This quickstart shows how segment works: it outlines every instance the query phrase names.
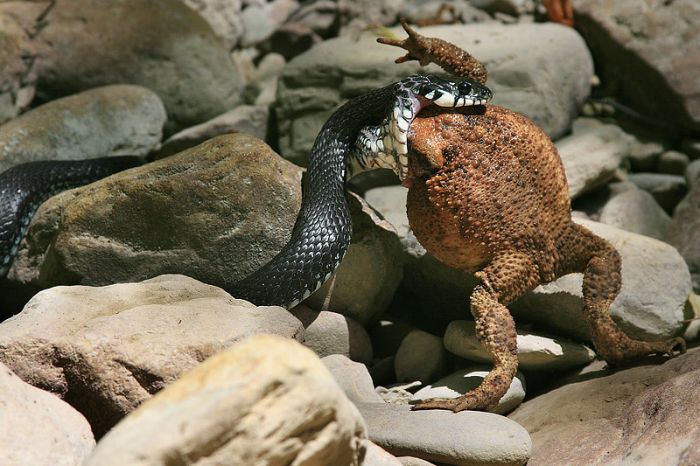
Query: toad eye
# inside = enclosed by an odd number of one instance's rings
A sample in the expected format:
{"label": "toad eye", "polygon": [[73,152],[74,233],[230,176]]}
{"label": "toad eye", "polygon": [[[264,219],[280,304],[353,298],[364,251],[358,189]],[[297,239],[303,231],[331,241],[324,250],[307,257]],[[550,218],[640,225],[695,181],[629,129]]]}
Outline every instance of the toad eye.
{"label": "toad eye", "polygon": [[463,81],[458,84],[458,91],[463,95],[469,94],[472,90],[472,86],[469,82]]}

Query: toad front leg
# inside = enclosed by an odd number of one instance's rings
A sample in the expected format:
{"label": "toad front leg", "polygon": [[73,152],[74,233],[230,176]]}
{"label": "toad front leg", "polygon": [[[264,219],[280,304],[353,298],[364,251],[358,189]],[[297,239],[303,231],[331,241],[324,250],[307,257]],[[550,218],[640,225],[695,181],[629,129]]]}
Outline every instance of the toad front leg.
{"label": "toad front leg", "polygon": [[494,367],[477,388],[455,399],[431,399],[414,405],[412,409],[447,409],[456,412],[464,410],[488,410],[494,408],[507,391],[514,377],[518,367],[517,350],[517,338],[514,321],[505,305],[533,288],[539,283],[538,269],[528,256],[521,252],[501,252],[482,271],[475,274],[481,283],[476,287],[471,297],[471,311],[475,320],[477,338],[494,361]]}

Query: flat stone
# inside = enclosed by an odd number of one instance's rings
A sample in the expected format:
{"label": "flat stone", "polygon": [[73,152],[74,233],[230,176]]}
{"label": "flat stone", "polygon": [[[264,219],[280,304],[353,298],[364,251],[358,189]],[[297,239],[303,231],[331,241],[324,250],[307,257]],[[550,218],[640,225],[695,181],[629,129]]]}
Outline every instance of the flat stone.
{"label": "flat stone", "polygon": [[581,464],[584,457],[585,464],[632,464],[669,465],[694,464],[700,460],[700,425],[697,421],[700,391],[694,389],[700,382],[700,350],[692,349],[687,353],[657,366],[641,366],[563,386],[525,402],[508,417],[527,429],[532,434],[533,452],[528,466],[560,464]]}
{"label": "flat stone", "polygon": [[[677,335],[682,331],[685,305],[690,289],[690,275],[682,257],[675,248],[663,242],[588,220],[576,219],[574,220],[610,242],[620,253],[622,260],[622,286],[619,294],[611,306],[611,314],[622,330],[633,338],[653,340],[666,339]],[[579,340],[590,340],[590,329],[583,316],[582,273],[568,274],[549,284],[541,285],[510,306],[518,319],[534,322],[557,333]]]}
{"label": "flat stone", "polygon": [[696,183],[692,189],[678,206],[675,211],[665,239],[670,244],[675,246],[689,268],[695,292],[700,294],[700,242],[698,234],[700,231],[700,183]]}
{"label": "flat stone", "polygon": [[397,458],[389,453],[385,450],[369,440],[364,440],[364,444],[366,448],[366,453],[361,466],[403,466],[402,462]]}
{"label": "flat stone", "polygon": [[434,380],[442,375],[446,367],[446,356],[441,338],[421,330],[412,330],[403,340],[396,354],[394,365],[398,382],[419,380],[425,383]]}
{"label": "flat stone", "polygon": [[663,207],[668,213],[672,213],[677,205],[687,193],[687,185],[684,177],[680,175],[671,175],[655,173],[633,173],[628,176],[628,180],[636,185],[641,189],[650,193],[661,207]]}
{"label": "flat stone", "polygon": [[375,391],[372,379],[365,365],[361,363],[355,362],[342,355],[331,355],[322,358],[322,361],[333,376],[336,381],[349,399],[355,404],[365,402],[383,402],[382,398]]}
{"label": "flat stone", "polygon": [[516,423],[496,414],[471,411],[457,413],[441,410],[411,411],[409,406],[380,403],[366,403],[359,405],[359,409],[367,424],[370,440],[396,456],[412,456],[434,462],[456,465],[522,465],[527,462],[531,451],[531,442],[527,431]]}
{"label": "flat stone", "polygon": [[60,395],[88,418],[96,435],[100,436],[145,400],[211,355],[250,335],[268,333],[301,339],[303,334],[302,324],[284,309],[277,307],[256,307],[246,301],[236,300],[220,289],[181,275],[166,275],[139,283],[119,284],[101,288],[83,286],[57,287],[38,293],[20,314],[0,324],[0,360],[26,382]]}
{"label": "flat stone", "polygon": [[665,237],[671,218],[648,192],[636,188],[627,190],[612,197],[603,207],[600,214],[600,222],[620,229],[661,240]]}
{"label": "flat stone", "polygon": [[[413,396],[411,401],[425,400],[433,398],[457,398],[480,385],[483,380],[491,369],[491,366],[475,365],[471,365],[461,369],[426,386],[417,391]],[[526,388],[524,375],[518,371],[512,381],[508,390],[499,401],[497,405],[491,412],[504,415],[513,410],[522,403],[526,395]]]}
{"label": "flat stone", "polygon": [[162,102],[156,94],[143,87],[127,85],[114,85],[101,87],[50,102],[31,110],[0,126],[0,172],[20,163],[41,160],[71,160],[126,155],[145,155],[159,146],[166,115]]}
{"label": "flat stone", "polygon": [[362,441],[366,436],[365,426],[355,407],[350,403],[317,357],[297,342],[277,336],[259,335],[245,340],[214,356],[184,375],[179,380],[160,392],[112,429],[98,444],[85,466],[102,466],[136,464],[146,466],[164,465],[165,458],[181,458],[185,461],[235,465],[288,463],[293,464],[358,464],[365,451]]}
{"label": "flat stone", "polygon": [[53,4],[43,19],[43,26],[37,39],[48,48],[40,57],[37,71],[40,75],[36,91],[45,101],[98,86],[121,83],[142,85],[154,91],[163,100],[168,116],[167,132],[170,133],[208,120],[233,108],[239,103],[242,85],[239,71],[234,65],[225,46],[202,17],[179,0],[166,0],[155,2],[147,0],[119,0],[102,4],[87,0],[59,0]]}
{"label": "flat stone", "polygon": [[304,324],[304,344],[311,349],[321,358],[331,355],[342,355],[354,361],[358,361],[367,364],[371,364],[373,355],[371,342],[366,330],[358,323],[352,319],[341,314],[328,311],[316,311],[304,305],[299,305],[289,311]]}
{"label": "flat stone", "polygon": [[[507,27],[496,23],[483,23],[464,27],[460,25],[424,27],[418,31],[423,35],[447,40],[465,49],[484,63],[489,70],[489,87],[495,92],[493,103],[521,112],[532,119],[552,137],[556,138],[567,132],[579,108],[590,92],[590,82],[593,72],[592,62],[585,44],[573,29],[550,24],[519,24]],[[318,132],[333,110],[345,100],[386,85],[418,72],[444,74],[435,64],[421,69],[415,61],[397,65],[392,62],[401,54],[398,49],[377,44],[375,34],[367,33],[328,40],[320,43],[309,51],[296,57],[288,63],[280,80],[277,105],[281,151],[288,159],[305,166],[309,151]],[[397,36],[404,37],[405,33],[396,29],[391,29]]]}
{"label": "flat stone", "polygon": [[7,466],[35,465],[80,466],[96,444],[88,421],[77,411],[56,396],[25,383],[0,362],[0,419],[0,449],[2,453],[2,463]]}
{"label": "flat stone", "polygon": [[[516,329],[519,367],[526,370],[563,370],[585,365],[595,357],[595,353],[585,345],[560,339],[556,339],[520,329]],[[445,333],[444,340],[445,348],[452,353],[466,359],[477,362],[491,362],[491,359],[476,338],[474,321],[459,320],[451,322]]]}

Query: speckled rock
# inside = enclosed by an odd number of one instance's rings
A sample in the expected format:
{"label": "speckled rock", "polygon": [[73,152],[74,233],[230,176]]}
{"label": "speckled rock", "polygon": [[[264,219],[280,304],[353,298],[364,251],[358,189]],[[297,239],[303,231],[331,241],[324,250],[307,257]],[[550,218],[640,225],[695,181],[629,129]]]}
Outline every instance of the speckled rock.
{"label": "speckled rock", "polygon": [[692,189],[675,210],[671,224],[668,229],[667,235],[665,239],[667,242],[676,247],[688,266],[692,278],[694,291],[700,294],[700,183],[696,183]]}
{"label": "speckled rock", "polygon": [[661,240],[665,237],[671,218],[648,192],[638,189],[629,189],[612,197],[603,207],[600,213],[600,222],[627,231]]}
{"label": "speckled rock", "polygon": [[50,102],[34,109],[0,126],[0,172],[20,163],[41,160],[70,160],[103,157],[118,155],[144,155],[159,146],[166,117],[165,110],[158,96],[146,88],[127,85],[114,85],[101,87]]}
{"label": "speckled rock", "polygon": [[54,395],[27,384],[14,374],[0,362],[0,420],[0,452],[2,452],[2,463],[7,466],[40,465],[65,466],[79,466],[94,448],[95,442],[90,426],[83,416],[66,403]]}
{"label": "speckled rock", "polygon": [[439,377],[444,373],[447,364],[446,357],[441,338],[421,330],[412,330],[403,340],[396,354],[394,365],[397,380],[401,382],[418,380],[426,383]]}
{"label": "speckled rock", "polygon": [[692,389],[700,384],[700,350],[694,349],[661,365],[636,367],[605,376],[566,385],[527,401],[508,417],[528,429],[532,436],[533,453],[528,466],[570,464],[609,464],[690,465],[700,462],[700,425],[697,421],[700,391]]}
{"label": "speckled rock", "polygon": [[332,355],[322,358],[322,362],[331,373],[338,384],[344,392],[350,401],[356,404],[366,402],[382,402],[382,398],[375,391],[372,379],[365,365],[361,363],[355,362],[342,355]]}
{"label": "speckled rock", "polygon": [[155,2],[148,0],[57,0],[44,19],[44,25],[37,39],[49,48],[41,57],[38,67],[39,79],[37,91],[46,100],[107,84],[126,83],[146,86],[159,95],[165,104],[169,120],[167,127],[169,133],[206,121],[231,109],[240,101],[241,80],[225,46],[202,17],[179,0],[163,0]]}
{"label": "speckled rock", "polygon": [[[685,302],[691,287],[688,269],[678,251],[666,243],[595,222],[583,220],[575,220],[610,242],[620,253],[622,260],[622,289],[611,307],[611,314],[623,331],[634,338],[649,339],[662,339],[677,335],[683,328]],[[583,316],[582,274],[578,273],[565,276],[549,284],[538,286],[535,290],[509,306],[519,319],[535,322],[560,334],[583,340],[590,340],[590,329]]]}
{"label": "speckled rock", "polygon": [[321,358],[331,355],[340,355],[365,364],[371,364],[373,355],[371,342],[366,330],[354,320],[341,314],[328,311],[316,311],[304,305],[299,305],[289,311],[304,324],[304,344],[311,349]]}
{"label": "speckled rock", "polygon": [[[541,335],[531,332],[517,329],[517,340],[519,368],[527,370],[562,370],[582,366],[591,361],[595,357],[595,353],[585,345]],[[445,332],[444,341],[445,348],[452,353],[469,360],[477,362],[490,362],[491,360],[476,338],[474,321],[459,320],[451,322]]]}
{"label": "speckled rock", "polygon": [[260,333],[270,333],[302,339],[302,324],[284,309],[277,307],[256,307],[245,301],[235,299],[220,289],[184,276],[169,275],[139,283],[121,284],[101,288],[80,286],[51,288],[36,295],[20,314],[0,324],[0,360],[27,382],[60,395],[88,418],[97,437],[102,435],[118,421],[157,391],[176,380],[183,373],[216,352],[248,336]]}
{"label": "speckled rock", "polygon": [[[442,38],[466,49],[485,64],[490,74],[488,85],[494,92],[494,103],[519,111],[531,118],[552,137],[559,137],[568,130],[579,106],[588,97],[593,69],[590,55],[583,41],[573,29],[550,24],[521,24],[507,27],[497,24],[486,23],[467,26],[457,25],[420,28],[420,34]],[[327,40],[289,62],[281,78],[277,103],[281,152],[296,163],[304,165],[315,137],[324,122],[339,103],[375,88],[383,86],[419,71],[416,61],[396,66],[392,61],[402,54],[396,49],[375,43],[375,34],[365,33],[358,38],[350,36]],[[437,66],[431,65],[420,71],[424,73],[441,72]],[[395,33],[401,37],[406,34],[395,29]]]}
{"label": "speckled rock", "polygon": [[292,464],[331,464],[359,466],[366,449],[361,440],[367,436],[364,424],[353,404],[349,402],[323,365],[313,353],[296,342],[276,336],[260,335],[246,340],[210,358],[158,394],[121,422],[101,440],[84,466],[138,465],[145,466],[163,465],[166,458],[180,458],[190,463],[205,460],[210,464],[276,464],[280,462]]}
{"label": "speckled rock", "polygon": [[430,461],[455,465],[522,465],[526,463],[531,453],[531,441],[526,430],[516,423],[496,414],[471,411],[464,411],[456,414],[445,410],[410,411],[410,407],[403,405],[392,405],[384,403],[365,403],[358,406],[361,413],[367,424],[370,440],[396,456],[413,456]]}
{"label": "speckled rock", "polygon": [[596,70],[602,81],[617,90],[622,101],[651,118],[682,131],[697,131],[700,127],[700,78],[696,70],[700,67],[700,35],[696,34],[700,26],[700,4],[693,0],[679,0],[673,1],[649,0],[644,3],[644,14],[640,14],[640,3],[636,0],[574,0],[576,27],[585,38],[596,60]]}
{"label": "speckled rock", "polygon": [[[412,397],[412,401],[423,400],[434,398],[456,398],[477,387],[483,380],[491,369],[491,366],[477,365],[472,365],[463,368],[449,375],[427,385],[416,392]],[[522,373],[518,371],[512,381],[508,390],[499,401],[496,407],[491,411],[498,414],[505,414],[511,411],[521,404],[526,394],[525,383],[525,379]]]}
{"label": "speckled rock", "polygon": [[633,173],[628,176],[628,180],[635,184],[641,189],[650,193],[661,207],[663,207],[668,213],[672,213],[676,206],[683,198],[687,191],[686,179],[680,175],[673,175],[654,173]]}
{"label": "speckled rock", "polygon": [[240,133],[220,136],[174,156],[118,174],[90,185],[62,193],[44,203],[30,225],[27,243],[21,248],[9,275],[15,281],[45,287],[66,284],[104,285],[117,282],[138,281],[166,273],[182,273],[207,283],[226,288],[260,267],[274,256],[288,240],[301,202],[301,169],[281,158],[261,141],[250,135]]}

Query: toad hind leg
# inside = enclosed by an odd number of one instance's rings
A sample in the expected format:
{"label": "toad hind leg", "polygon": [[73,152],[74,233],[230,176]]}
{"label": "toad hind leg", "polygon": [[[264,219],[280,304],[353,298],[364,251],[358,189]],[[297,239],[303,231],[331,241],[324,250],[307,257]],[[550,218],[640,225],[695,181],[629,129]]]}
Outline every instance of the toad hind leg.
{"label": "toad hind leg", "polygon": [[415,404],[412,409],[447,409],[456,412],[468,409],[475,410],[487,410],[493,408],[507,391],[517,370],[518,363],[517,354],[517,339],[515,325],[506,304],[535,287],[539,281],[538,269],[528,256],[521,252],[504,252],[496,256],[482,271],[475,274],[481,283],[476,287],[471,297],[471,311],[475,319],[477,339],[494,361],[494,367],[477,388],[455,399],[433,399]]}

